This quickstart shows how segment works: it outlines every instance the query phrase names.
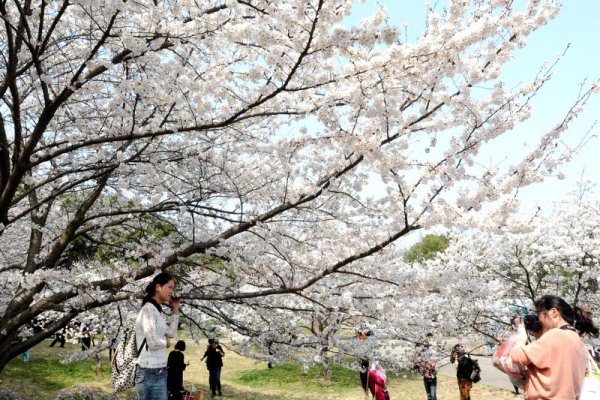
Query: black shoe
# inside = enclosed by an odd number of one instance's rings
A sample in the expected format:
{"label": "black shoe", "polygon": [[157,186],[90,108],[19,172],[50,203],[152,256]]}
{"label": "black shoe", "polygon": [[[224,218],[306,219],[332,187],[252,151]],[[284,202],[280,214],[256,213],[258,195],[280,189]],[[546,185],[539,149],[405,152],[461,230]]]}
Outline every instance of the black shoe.
{"label": "black shoe", "polygon": [[219,389],[218,394],[218,396],[222,396],[222,393]]}

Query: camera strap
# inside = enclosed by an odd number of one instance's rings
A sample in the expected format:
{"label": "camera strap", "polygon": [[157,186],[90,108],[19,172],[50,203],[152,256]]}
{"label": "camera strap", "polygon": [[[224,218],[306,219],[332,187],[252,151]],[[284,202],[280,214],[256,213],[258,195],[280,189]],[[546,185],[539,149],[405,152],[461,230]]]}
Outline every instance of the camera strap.
{"label": "camera strap", "polygon": [[566,324],[568,325],[564,325],[559,328],[559,329],[564,330],[570,330],[576,332],[576,330],[574,326]]}

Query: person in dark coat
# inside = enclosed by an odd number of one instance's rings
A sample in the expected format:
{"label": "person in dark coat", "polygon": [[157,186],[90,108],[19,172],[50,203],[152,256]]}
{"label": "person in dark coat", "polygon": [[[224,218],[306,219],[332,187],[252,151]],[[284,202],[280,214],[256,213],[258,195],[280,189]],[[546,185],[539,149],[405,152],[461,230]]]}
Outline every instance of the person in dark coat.
{"label": "person in dark coat", "polygon": [[224,357],[224,352],[217,338],[209,338],[207,349],[202,358],[203,361],[206,357],[206,363],[209,374],[209,385],[212,393],[211,397],[215,397],[218,393],[218,396],[222,396],[220,376],[223,364],[222,357]]}
{"label": "person in dark coat", "polygon": [[[366,358],[359,358],[358,361],[359,371],[359,375],[362,387],[366,395],[368,391],[367,375],[368,375],[369,360]],[[366,341],[366,333],[362,330],[356,330],[356,338],[360,341]]]}
{"label": "person in dark coat", "polygon": [[175,344],[173,352],[172,350],[168,356],[167,369],[168,367],[167,386],[169,400],[181,400],[186,391],[183,387],[183,372],[188,364],[185,363],[183,351],[186,349],[186,345],[184,341],[180,340]]}
{"label": "person in dark coat", "polygon": [[450,362],[455,365],[457,372],[457,377],[460,394],[460,400],[470,400],[470,393],[473,383],[471,380],[471,372],[473,371],[475,364],[468,354],[460,344],[458,344],[453,347],[450,359]]}
{"label": "person in dark coat", "polygon": [[60,347],[64,347],[66,340],[64,332],[64,330],[59,330],[55,335],[55,337],[49,347],[54,347],[58,342],[60,345]]}
{"label": "person in dark coat", "polygon": [[93,335],[89,327],[85,326],[84,326],[80,340],[81,345],[81,349],[82,351],[86,351],[90,349],[93,343]]}

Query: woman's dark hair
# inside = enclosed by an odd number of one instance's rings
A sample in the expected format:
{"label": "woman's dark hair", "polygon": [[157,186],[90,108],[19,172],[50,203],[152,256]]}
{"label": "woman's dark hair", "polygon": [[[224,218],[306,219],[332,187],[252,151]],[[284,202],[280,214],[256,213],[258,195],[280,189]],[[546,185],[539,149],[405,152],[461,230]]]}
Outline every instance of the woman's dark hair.
{"label": "woman's dark hair", "polygon": [[161,272],[153,278],[153,279],[147,286],[145,291],[145,295],[143,299],[142,306],[151,299],[153,298],[156,293],[156,285],[158,284],[162,286],[166,284],[170,281],[175,279],[167,272]]}
{"label": "woman's dark hair", "polygon": [[594,336],[598,336],[599,332],[598,328],[594,325],[591,313],[584,310],[578,307],[572,307],[564,300],[558,296],[546,295],[535,301],[535,307],[537,311],[548,310],[555,308],[566,322],[574,327],[578,331],[580,335],[587,334]]}
{"label": "woman's dark hair", "polygon": [[576,306],[574,307],[575,317],[575,324],[574,326],[581,335],[586,333],[594,337],[598,337],[600,333],[599,328],[595,326],[592,317],[592,313],[588,311],[582,309]]}
{"label": "woman's dark hair", "polygon": [[182,340],[178,340],[174,347],[175,350],[185,351],[186,347],[186,345],[184,341]]}
{"label": "woman's dark hair", "polygon": [[457,345],[453,346],[450,358],[450,362],[453,364],[459,355],[464,353],[464,350],[461,344],[455,344]]}

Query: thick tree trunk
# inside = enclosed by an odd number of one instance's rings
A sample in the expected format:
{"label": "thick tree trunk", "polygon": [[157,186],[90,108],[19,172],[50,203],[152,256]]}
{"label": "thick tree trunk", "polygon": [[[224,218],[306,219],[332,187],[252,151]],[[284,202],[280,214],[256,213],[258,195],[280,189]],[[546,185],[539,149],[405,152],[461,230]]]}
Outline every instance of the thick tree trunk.
{"label": "thick tree trunk", "polygon": [[66,326],[77,314],[75,312],[64,316],[52,324],[41,330],[25,341],[19,341],[16,330],[13,334],[6,335],[0,334],[0,374],[11,360],[24,352],[38,344],[47,338],[51,337],[58,331]]}
{"label": "thick tree trunk", "polygon": [[30,349],[47,338],[53,335],[55,332],[47,331],[41,331],[25,341],[18,341],[19,339],[15,336],[12,337],[8,336],[0,336],[0,374],[5,367],[13,358],[17,357],[27,350]]}
{"label": "thick tree trunk", "polygon": [[331,372],[330,368],[328,355],[329,353],[329,347],[324,345],[321,349],[320,353],[321,369],[321,375],[324,377],[329,377],[331,376]]}

